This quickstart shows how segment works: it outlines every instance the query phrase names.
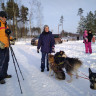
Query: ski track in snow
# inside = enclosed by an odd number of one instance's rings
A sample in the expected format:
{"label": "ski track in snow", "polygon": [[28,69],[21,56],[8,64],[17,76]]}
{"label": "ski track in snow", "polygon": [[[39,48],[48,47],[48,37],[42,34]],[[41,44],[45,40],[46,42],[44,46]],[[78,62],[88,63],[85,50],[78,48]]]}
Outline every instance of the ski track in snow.
{"label": "ski track in snow", "polygon": [[[45,69],[45,72],[43,73],[40,72],[41,54],[40,52],[38,55],[36,46],[34,46],[30,45],[30,42],[19,41],[21,42],[17,42],[16,45],[12,46],[17,58],[21,69],[24,76],[25,80],[23,81],[21,76],[19,72],[19,69],[18,71],[20,79],[23,92],[23,94],[21,95],[17,79],[14,67],[12,60],[12,57],[10,57],[10,63],[8,72],[10,75],[11,73],[13,77],[10,79],[6,79],[6,82],[8,82],[4,85],[0,85],[0,96],[96,96],[96,91],[89,88],[90,86],[90,84],[88,80],[84,79],[81,78],[77,79],[74,77],[73,81],[71,83],[67,83],[67,81],[69,78],[69,77],[66,73],[66,80],[58,80],[53,76],[54,77],[50,76],[49,78],[48,74],[49,74]],[[93,71],[96,72],[96,44],[92,44],[93,54],[85,54],[85,48],[83,43],[81,42],[83,41],[78,41],[72,42],[74,41],[70,41],[68,42],[64,42],[66,43],[56,45],[55,49],[56,51],[57,52],[61,50],[65,51],[66,55],[70,57],[76,57],[83,61],[83,66],[79,69],[81,72],[78,72],[80,76],[81,76],[85,77],[80,73],[83,72],[84,74],[88,75],[88,69],[89,67],[92,68]]]}

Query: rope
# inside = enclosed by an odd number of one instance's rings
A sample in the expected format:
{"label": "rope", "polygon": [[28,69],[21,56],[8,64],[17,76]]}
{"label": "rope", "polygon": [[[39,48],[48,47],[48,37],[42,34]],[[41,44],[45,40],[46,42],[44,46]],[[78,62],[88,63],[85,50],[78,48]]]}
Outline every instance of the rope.
{"label": "rope", "polygon": [[[89,80],[89,78],[86,78],[78,75],[78,77]],[[71,74],[75,76],[77,75]]]}
{"label": "rope", "polygon": [[[83,75],[87,77],[89,77],[80,71],[78,70],[76,70],[79,72]],[[74,66],[72,66],[69,64],[72,68]]]}

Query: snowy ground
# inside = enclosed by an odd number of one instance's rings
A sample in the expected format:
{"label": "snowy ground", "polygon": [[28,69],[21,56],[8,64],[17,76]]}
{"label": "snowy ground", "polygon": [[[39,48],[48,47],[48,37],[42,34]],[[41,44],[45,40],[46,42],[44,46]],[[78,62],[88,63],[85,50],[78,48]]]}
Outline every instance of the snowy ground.
{"label": "snowy ground", "polygon": [[[96,96],[96,91],[89,88],[89,81],[85,79],[81,78],[77,79],[74,77],[73,76],[74,80],[73,79],[72,83],[67,83],[67,81],[69,78],[69,77],[66,73],[66,80],[62,80],[62,81],[55,79],[55,77],[48,77],[48,73],[45,69],[45,72],[43,73],[40,72],[40,65],[41,57],[41,53],[38,54],[36,50],[36,46],[34,46],[30,45],[30,41],[25,41],[27,42],[21,41],[22,42],[17,42],[15,46],[13,46],[13,48],[17,58],[22,71],[25,78],[25,81],[22,80],[21,76],[19,76],[20,78],[21,83],[22,87],[23,93],[22,95],[20,94],[20,90],[19,88],[17,79],[13,64],[11,56],[10,59],[10,63],[8,73],[11,74],[12,74],[13,78],[9,79],[6,79],[6,82],[8,82],[4,85],[0,85],[0,96],[91,96]],[[79,59],[83,61],[83,66],[78,70],[82,71],[78,73],[80,74],[78,75],[83,76],[81,73],[82,72],[87,75],[88,75],[88,69],[90,66],[95,73],[96,71],[96,44],[93,44],[92,46],[93,50],[93,54],[85,54],[84,49],[84,43],[83,45],[82,41],[70,41],[62,44],[56,45],[56,52],[62,50],[64,50],[67,55],[67,56],[72,57],[76,57],[81,58]]]}

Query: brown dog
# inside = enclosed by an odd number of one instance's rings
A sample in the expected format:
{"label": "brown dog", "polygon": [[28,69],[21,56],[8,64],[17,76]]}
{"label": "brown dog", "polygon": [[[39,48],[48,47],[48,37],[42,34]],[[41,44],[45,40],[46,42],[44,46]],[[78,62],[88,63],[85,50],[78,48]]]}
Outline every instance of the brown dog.
{"label": "brown dog", "polygon": [[55,63],[54,59],[54,55],[49,54],[48,61],[49,59],[49,75],[50,77],[52,70],[53,72],[52,77],[55,73],[55,77],[61,80],[64,80],[65,78],[65,74],[63,70],[62,71],[62,67],[61,69],[58,64]]}

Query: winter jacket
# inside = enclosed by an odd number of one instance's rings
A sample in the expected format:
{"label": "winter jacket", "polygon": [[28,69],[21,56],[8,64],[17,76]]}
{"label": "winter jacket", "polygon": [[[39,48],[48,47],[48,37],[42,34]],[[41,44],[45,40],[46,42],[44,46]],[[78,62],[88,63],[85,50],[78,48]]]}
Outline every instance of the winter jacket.
{"label": "winter jacket", "polygon": [[92,33],[88,33],[88,42],[92,42],[91,41],[93,37],[93,34]]}
{"label": "winter jacket", "polygon": [[[6,29],[8,29],[8,26],[5,27],[5,23],[3,23],[0,19],[0,41],[4,43],[5,45],[5,47],[9,47],[9,43],[8,36],[5,32]],[[9,38],[12,39],[12,37]]]}
{"label": "winter jacket", "polygon": [[83,43],[89,42],[88,41],[88,37],[87,30],[84,31],[83,39]]}
{"label": "winter jacket", "polygon": [[54,38],[52,34],[52,32],[48,31],[50,32],[42,32],[42,33],[39,38],[37,49],[40,49],[41,46],[41,52],[47,53],[51,53],[52,51],[52,47],[54,47],[55,42]]}

